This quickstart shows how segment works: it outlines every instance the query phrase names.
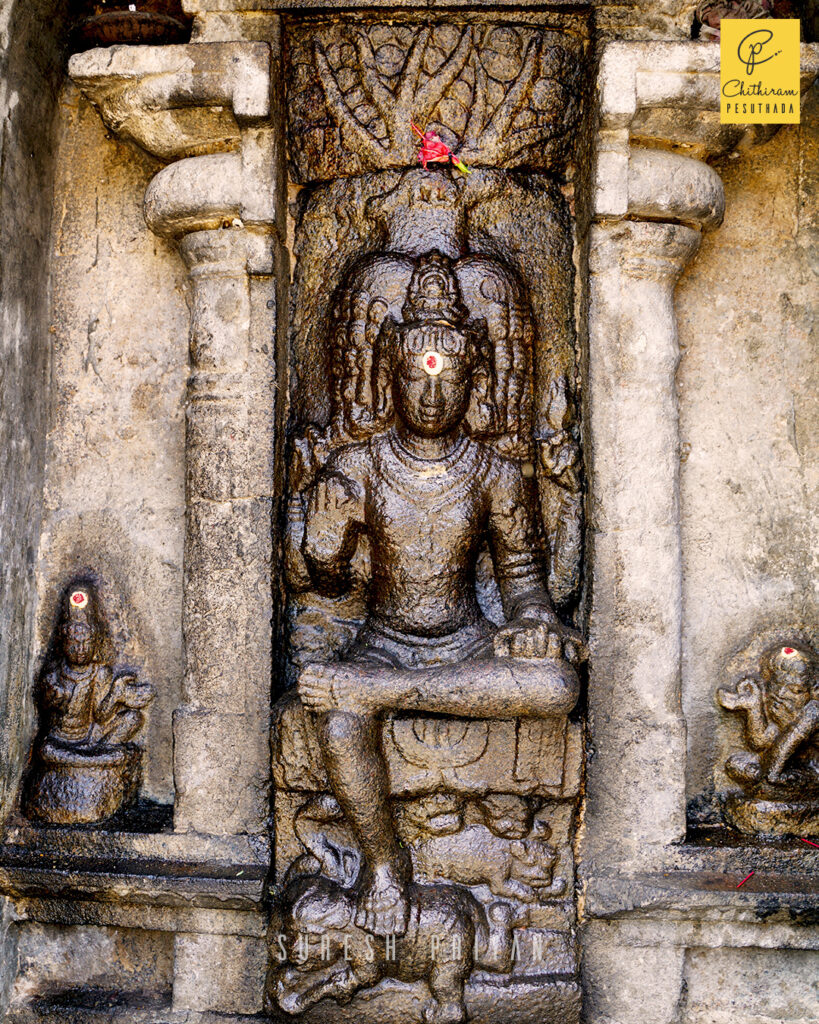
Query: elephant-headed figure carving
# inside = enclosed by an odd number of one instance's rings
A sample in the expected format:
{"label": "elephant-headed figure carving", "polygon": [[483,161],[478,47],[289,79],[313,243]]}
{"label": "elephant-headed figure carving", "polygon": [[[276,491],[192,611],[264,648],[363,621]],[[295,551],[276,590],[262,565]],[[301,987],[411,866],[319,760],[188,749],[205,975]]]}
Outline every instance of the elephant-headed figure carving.
{"label": "elephant-headed figure carving", "polygon": [[370,988],[386,977],[406,982],[425,982],[430,994],[424,1008],[424,1020],[430,1024],[457,1024],[466,1020],[463,987],[473,969],[506,973],[512,967],[512,907],[500,901],[484,909],[466,888],[446,884],[410,885],[408,926],[401,936],[376,937],[355,924],[356,908],[355,893],[322,876],[294,878],[284,893],[281,928],[274,924],[268,936],[272,965],[267,979],[266,996],[268,1011],[276,1007],[290,1014],[299,1015],[326,997],[345,1004],[361,988]]}
{"label": "elephant-headed figure carving", "polygon": [[758,673],[740,679],[733,689],[718,689],[717,702],[726,710],[740,713],[744,719],[744,736],[747,749],[734,752],[727,760],[725,767],[727,775],[741,786],[743,794],[729,796],[725,805],[729,822],[742,831],[770,833],[797,832],[819,834],[819,657],[811,647],[796,638],[767,647],[760,656]]}

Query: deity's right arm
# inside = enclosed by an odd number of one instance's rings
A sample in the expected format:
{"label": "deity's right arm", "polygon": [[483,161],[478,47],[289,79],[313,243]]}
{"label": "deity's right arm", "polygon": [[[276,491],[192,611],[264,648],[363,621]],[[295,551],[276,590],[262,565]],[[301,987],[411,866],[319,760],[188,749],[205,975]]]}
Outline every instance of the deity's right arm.
{"label": "deity's right arm", "polygon": [[368,444],[353,444],[344,447],[331,456],[305,495],[304,533],[301,548],[310,577],[317,589],[330,594],[344,593],[350,586],[351,562],[357,546],[358,538],[364,527],[364,510],[367,476]]}
{"label": "deity's right arm", "polygon": [[69,703],[72,693],[73,687],[63,681],[60,670],[56,668],[42,675],[40,689],[44,706],[53,709],[58,709],[64,707]]}
{"label": "deity's right arm", "polygon": [[775,724],[768,722],[765,712],[762,684],[752,676],[739,681],[734,690],[724,689],[718,690],[718,700],[722,707],[732,711],[739,711],[745,715],[747,740],[752,749],[759,751],[768,749],[780,733]]}

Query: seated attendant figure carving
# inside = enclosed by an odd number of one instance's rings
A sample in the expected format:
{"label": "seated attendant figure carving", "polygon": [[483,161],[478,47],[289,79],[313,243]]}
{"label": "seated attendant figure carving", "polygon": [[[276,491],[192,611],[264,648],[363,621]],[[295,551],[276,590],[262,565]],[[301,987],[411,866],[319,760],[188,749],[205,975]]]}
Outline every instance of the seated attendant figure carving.
{"label": "seated attendant figure carving", "polygon": [[819,731],[819,660],[811,649],[797,641],[783,646],[777,645],[765,651],[760,660],[760,677],[742,679],[733,691],[725,689],[718,690],[718,700],[723,708],[744,713],[746,736],[752,751],[733,754],[727,764],[727,773],[740,782],[752,785],[764,782],[774,785],[816,788],[819,784],[819,747],[816,742]]}
{"label": "seated attendant figure carving", "polygon": [[128,671],[115,672],[109,632],[95,586],[88,580],[77,580],[62,595],[55,640],[54,657],[46,661],[37,695],[42,726],[26,788],[25,811],[29,817],[52,823],[85,824],[109,818],[137,795],[141,752],[131,741],[144,725],[143,708],[153,700],[154,688]]}
{"label": "seated attendant figure carving", "polygon": [[[482,401],[492,403],[493,369],[485,322],[468,314],[451,261],[435,253],[415,260],[400,318],[385,317],[377,335],[372,370],[372,404],[384,429],[335,449],[307,491],[302,554],[315,588],[341,594],[349,584],[352,559],[362,534],[369,538],[371,570],[367,616],[351,648],[336,662],[303,666],[297,688],[304,706],[317,713],[319,739],[332,788],[361,846],[364,862],[357,898],[356,924],[377,935],[402,934],[407,925],[410,860],[398,842],[388,801],[388,777],[379,738],[378,718],[387,712],[414,711],[483,718],[566,716],[577,700],[579,684],[573,665],[584,655],[581,637],[561,624],[549,599],[533,488],[518,463],[501,455],[491,443],[472,436],[465,421],[479,381]],[[498,628],[484,617],[476,597],[476,567],[482,548],[488,544],[507,622]]]}

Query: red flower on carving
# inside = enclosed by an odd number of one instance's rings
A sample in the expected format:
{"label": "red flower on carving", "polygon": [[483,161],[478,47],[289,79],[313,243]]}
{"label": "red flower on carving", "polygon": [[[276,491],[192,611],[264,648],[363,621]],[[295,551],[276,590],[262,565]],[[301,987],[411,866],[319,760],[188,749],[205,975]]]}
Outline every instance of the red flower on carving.
{"label": "red flower on carving", "polygon": [[425,170],[430,162],[450,163],[465,174],[470,173],[469,168],[453,154],[449,148],[436,133],[429,131],[424,133],[411,121],[412,128],[421,140],[422,145],[419,151],[419,159]]}

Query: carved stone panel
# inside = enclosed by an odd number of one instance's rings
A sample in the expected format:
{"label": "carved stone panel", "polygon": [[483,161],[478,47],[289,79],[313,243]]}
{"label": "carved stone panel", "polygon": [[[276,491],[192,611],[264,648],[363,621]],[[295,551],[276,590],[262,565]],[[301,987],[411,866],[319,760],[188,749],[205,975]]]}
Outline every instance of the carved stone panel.
{"label": "carved stone panel", "polygon": [[733,685],[718,689],[716,696],[720,708],[739,717],[742,723],[742,747],[732,751],[725,764],[725,772],[734,788],[723,796],[725,821],[743,833],[769,835],[795,834],[819,836],[819,657],[811,644],[801,635],[786,635],[762,649],[751,671],[734,680]]}
{"label": "carved stone panel", "polygon": [[299,180],[310,181],[414,165],[417,150],[410,122],[436,132],[470,166],[559,170],[567,159],[580,112],[586,35],[584,22],[577,16],[551,14],[548,21],[521,14],[512,22],[500,22],[460,13],[444,21],[418,23],[403,17],[380,23],[300,20],[287,28],[287,50],[291,151]]}
{"label": "carved stone panel", "polygon": [[[306,21],[287,27],[292,152],[301,180],[333,179],[304,190],[296,211],[285,554],[287,606],[283,677],[289,690],[275,708],[273,752],[277,891],[270,935],[269,1011],[320,1020],[325,1011],[346,1019],[466,1020],[468,1002],[502,1008],[522,998],[526,1014],[567,1022],[577,1020],[572,837],[580,783],[582,723],[576,712],[587,649],[573,619],[580,587],[582,505],[571,215],[558,181],[534,168],[559,171],[571,149],[583,91],[574,86],[585,42],[579,21],[492,23],[461,16],[444,24]],[[410,121],[435,131],[474,168],[466,175],[447,167],[421,168]],[[399,988],[373,988],[388,978]]]}

